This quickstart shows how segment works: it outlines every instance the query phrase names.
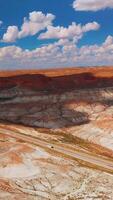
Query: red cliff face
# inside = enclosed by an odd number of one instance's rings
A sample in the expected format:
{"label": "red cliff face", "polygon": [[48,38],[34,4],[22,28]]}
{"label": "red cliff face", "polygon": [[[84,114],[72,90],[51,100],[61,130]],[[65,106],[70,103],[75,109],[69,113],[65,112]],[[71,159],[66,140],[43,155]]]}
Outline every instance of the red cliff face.
{"label": "red cliff face", "polygon": [[110,86],[113,84],[113,69],[108,67],[108,70],[103,68],[99,68],[73,69],[68,69],[41,71],[33,71],[27,72],[29,71],[22,71],[16,73],[19,74],[15,76],[16,72],[4,72],[4,76],[3,77],[3,72],[0,73],[0,89],[5,89],[12,88],[18,86],[24,88],[26,88],[32,90],[39,90],[43,91],[45,90],[50,91],[54,91],[56,92],[62,90],[66,91],[67,90],[77,89],[84,88],[92,88]]}

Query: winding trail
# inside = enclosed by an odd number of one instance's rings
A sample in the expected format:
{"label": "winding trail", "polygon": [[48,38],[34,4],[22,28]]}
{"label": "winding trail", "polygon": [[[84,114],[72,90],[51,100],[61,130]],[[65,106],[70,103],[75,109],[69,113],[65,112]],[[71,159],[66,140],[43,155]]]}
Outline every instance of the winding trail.
{"label": "winding trail", "polygon": [[113,161],[112,161],[108,159],[104,159],[104,158],[99,156],[91,155],[91,151],[90,153],[84,152],[80,150],[77,151],[75,148],[75,150],[69,149],[69,146],[65,147],[66,146],[60,146],[59,144],[55,144],[49,143],[41,139],[26,135],[22,133],[15,131],[13,131],[3,128],[0,127],[0,134],[4,134],[11,137],[18,139],[20,139],[25,142],[31,144],[42,147],[43,148],[49,150],[51,150],[51,152],[55,152],[60,154],[65,157],[70,157],[72,159],[78,160],[82,162],[80,163],[84,162],[82,163],[87,166],[92,167],[99,169],[100,169],[106,172],[113,173]]}

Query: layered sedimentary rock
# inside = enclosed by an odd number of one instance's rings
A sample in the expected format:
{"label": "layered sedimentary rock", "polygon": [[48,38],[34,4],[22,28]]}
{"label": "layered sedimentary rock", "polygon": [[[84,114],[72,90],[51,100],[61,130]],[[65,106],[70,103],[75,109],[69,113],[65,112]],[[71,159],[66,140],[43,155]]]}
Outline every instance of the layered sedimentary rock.
{"label": "layered sedimentary rock", "polygon": [[60,70],[20,72],[16,76],[14,72],[10,73],[1,73],[0,82],[0,169],[0,191],[1,199],[19,199],[21,194],[21,199],[59,199],[63,200],[67,199],[112,199],[113,195],[112,191],[113,179],[112,175],[113,171],[113,67],[107,68],[65,69]]}

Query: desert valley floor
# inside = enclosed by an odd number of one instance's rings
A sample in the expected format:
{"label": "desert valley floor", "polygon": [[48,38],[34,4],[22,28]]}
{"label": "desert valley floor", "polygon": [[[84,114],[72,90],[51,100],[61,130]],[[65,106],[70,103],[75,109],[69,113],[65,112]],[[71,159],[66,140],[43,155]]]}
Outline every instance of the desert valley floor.
{"label": "desert valley floor", "polygon": [[92,68],[74,68],[51,70],[0,72],[0,200],[113,200],[113,67],[94,67]]}

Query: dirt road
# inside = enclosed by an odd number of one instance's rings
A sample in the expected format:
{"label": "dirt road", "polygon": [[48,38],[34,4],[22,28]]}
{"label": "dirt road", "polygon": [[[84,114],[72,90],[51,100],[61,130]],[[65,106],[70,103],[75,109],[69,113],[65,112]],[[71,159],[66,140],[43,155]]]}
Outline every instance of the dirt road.
{"label": "dirt road", "polygon": [[103,157],[91,155],[91,152],[89,153],[78,150],[79,151],[70,149],[67,147],[69,146],[65,147],[61,145],[49,143],[45,141],[38,138],[32,137],[33,136],[28,136],[19,132],[15,131],[13,131],[3,128],[0,127],[0,133],[7,135],[14,138],[20,139],[27,143],[33,144],[37,146],[39,146],[45,149],[51,150],[51,152],[55,152],[61,154],[63,156],[69,157],[73,159],[81,161],[81,163],[86,164],[88,166],[98,168],[104,171],[111,173],[113,173],[113,161],[112,161],[108,159],[104,159]]}

